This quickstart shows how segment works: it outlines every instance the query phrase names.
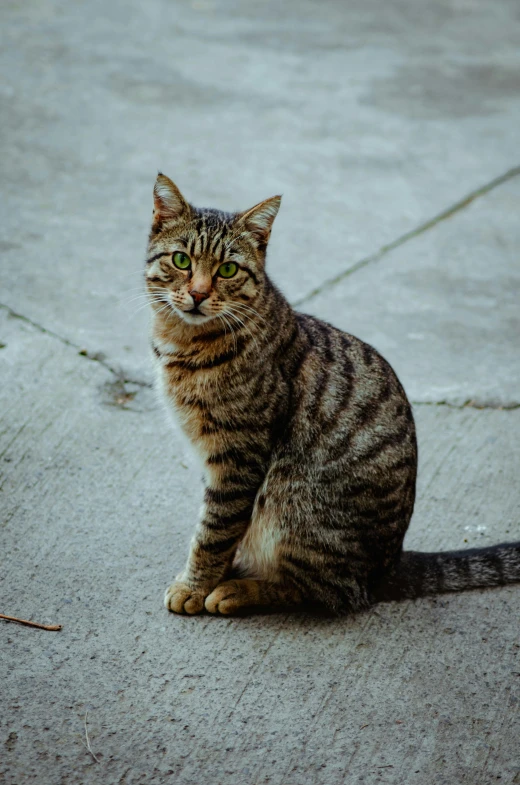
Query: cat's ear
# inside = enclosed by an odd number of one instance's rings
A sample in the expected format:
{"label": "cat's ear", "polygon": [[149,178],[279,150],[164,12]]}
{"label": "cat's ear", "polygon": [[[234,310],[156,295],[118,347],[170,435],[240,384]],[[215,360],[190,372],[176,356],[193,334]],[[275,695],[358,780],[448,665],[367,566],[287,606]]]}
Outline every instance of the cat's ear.
{"label": "cat's ear", "polygon": [[190,209],[188,204],[175,184],[166,176],[159,172],[156,180],[153,193],[154,199],[154,226],[160,226],[163,222],[170,221],[177,221],[189,213]]}
{"label": "cat's ear", "polygon": [[245,227],[258,243],[260,247],[265,247],[268,242],[274,220],[278,212],[282,197],[278,195],[265,200],[239,216],[239,223],[243,224]]}

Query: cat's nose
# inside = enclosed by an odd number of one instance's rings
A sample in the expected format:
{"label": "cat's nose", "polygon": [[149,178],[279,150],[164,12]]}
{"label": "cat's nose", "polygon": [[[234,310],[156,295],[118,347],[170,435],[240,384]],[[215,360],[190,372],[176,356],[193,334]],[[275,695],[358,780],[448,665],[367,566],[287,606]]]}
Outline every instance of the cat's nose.
{"label": "cat's nose", "polygon": [[193,299],[196,305],[199,305],[201,302],[209,297],[209,292],[193,290],[192,289],[189,293]]}

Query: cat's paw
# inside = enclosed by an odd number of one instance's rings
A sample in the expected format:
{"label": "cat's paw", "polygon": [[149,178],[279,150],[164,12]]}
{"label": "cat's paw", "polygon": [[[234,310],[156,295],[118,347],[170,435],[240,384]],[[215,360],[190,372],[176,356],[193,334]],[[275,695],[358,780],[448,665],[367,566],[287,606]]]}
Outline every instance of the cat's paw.
{"label": "cat's paw", "polygon": [[166,608],[171,611],[176,613],[193,615],[201,612],[204,608],[204,602],[206,594],[199,590],[195,590],[191,588],[186,584],[180,581],[175,581],[166,591],[164,601]]}
{"label": "cat's paw", "polygon": [[232,580],[219,584],[205,600],[205,606],[207,611],[213,614],[231,615],[240,612],[246,607],[252,604],[252,594],[250,586],[251,581],[240,580]]}

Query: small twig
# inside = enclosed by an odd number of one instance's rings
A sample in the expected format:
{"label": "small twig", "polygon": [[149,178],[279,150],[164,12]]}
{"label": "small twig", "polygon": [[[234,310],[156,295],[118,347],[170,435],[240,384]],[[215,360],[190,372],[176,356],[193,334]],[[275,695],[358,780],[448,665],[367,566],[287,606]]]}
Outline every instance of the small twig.
{"label": "small twig", "polygon": [[369,723],[367,723],[361,726],[360,725],[360,729],[363,729],[369,726]]}
{"label": "small twig", "polygon": [[393,768],[393,765],[391,764],[386,764],[388,765],[377,766],[376,768],[380,769],[387,768]]}
{"label": "small twig", "polygon": [[86,711],[84,721],[86,744],[84,741],[83,743],[87,750],[92,756],[97,763],[101,763],[91,748],[87,725],[87,719],[88,711]]}
{"label": "small twig", "polygon": [[5,620],[19,623],[25,625],[42,629],[52,631],[57,631],[62,629],[62,625],[46,625],[6,615],[0,613],[0,618]]}

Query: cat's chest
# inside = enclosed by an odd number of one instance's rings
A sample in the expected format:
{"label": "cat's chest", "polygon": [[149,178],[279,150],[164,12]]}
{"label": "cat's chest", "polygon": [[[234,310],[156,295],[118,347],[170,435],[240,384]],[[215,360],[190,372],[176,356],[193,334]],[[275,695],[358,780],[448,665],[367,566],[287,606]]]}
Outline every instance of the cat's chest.
{"label": "cat's chest", "polygon": [[163,366],[159,372],[159,388],[170,411],[177,421],[189,435],[197,435],[205,424],[205,414],[207,410],[211,409],[216,392],[213,388],[215,386],[206,378],[201,378],[208,375],[201,373],[181,376],[174,370],[169,370],[167,366]]}
{"label": "cat's chest", "polygon": [[215,369],[210,372],[201,371],[180,376],[176,371],[164,366],[158,372],[158,387],[170,415],[191,443],[200,459],[204,461],[211,455],[221,451],[227,447],[228,435],[215,424],[222,418],[226,405],[225,392],[226,388],[225,379]]}
{"label": "cat's chest", "polygon": [[261,389],[264,371],[259,371],[247,352],[237,352],[237,347],[221,343],[208,345],[201,350],[194,346],[176,347],[172,344],[161,342],[156,339],[154,346],[158,389],[172,418],[193,445],[200,458],[204,460],[210,456],[224,452],[236,446],[236,440],[242,438],[243,432],[247,432],[255,396]]}

